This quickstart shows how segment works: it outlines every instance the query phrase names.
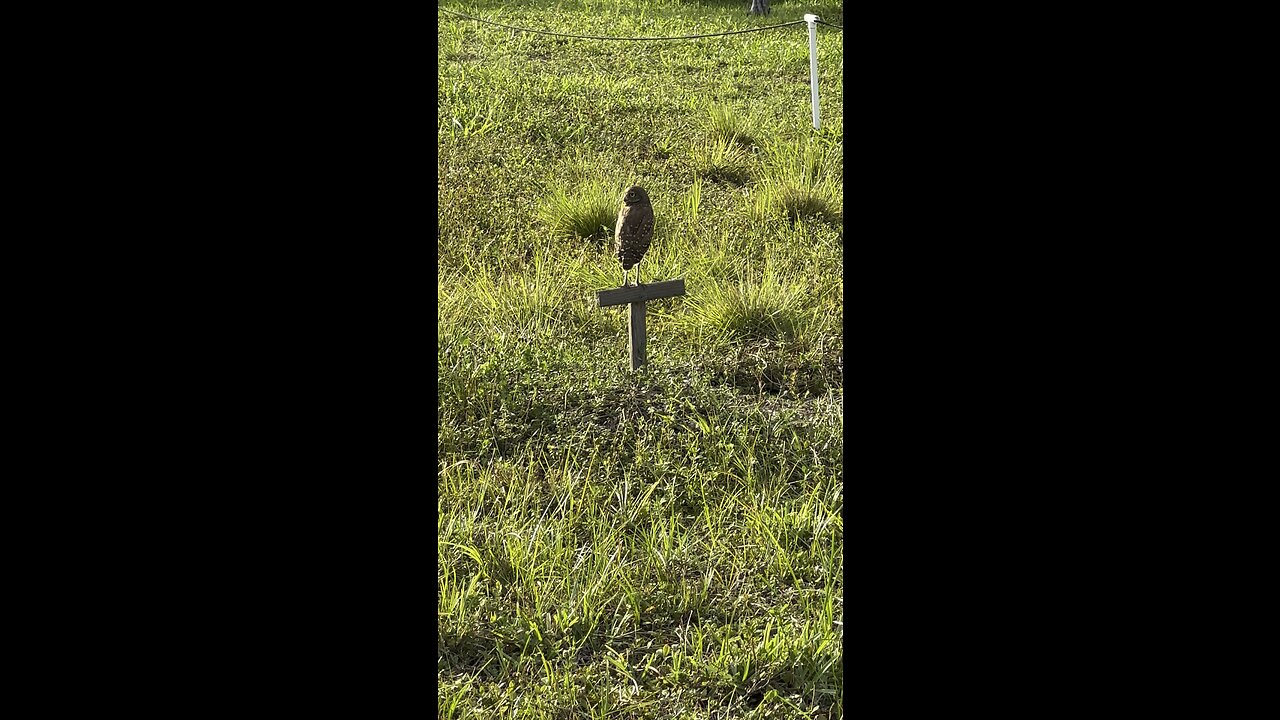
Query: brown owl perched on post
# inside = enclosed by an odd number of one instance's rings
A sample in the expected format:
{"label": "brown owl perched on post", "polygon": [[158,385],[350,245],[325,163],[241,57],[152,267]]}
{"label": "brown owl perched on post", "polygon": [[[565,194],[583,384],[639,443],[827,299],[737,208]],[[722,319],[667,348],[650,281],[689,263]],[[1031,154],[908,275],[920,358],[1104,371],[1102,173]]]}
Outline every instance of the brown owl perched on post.
{"label": "brown owl perched on post", "polygon": [[636,284],[639,285],[639,273],[638,264],[650,246],[655,223],[653,209],[646,191],[637,185],[628,188],[624,194],[616,223],[616,253],[624,271],[623,287],[626,285],[627,272],[636,265]]}

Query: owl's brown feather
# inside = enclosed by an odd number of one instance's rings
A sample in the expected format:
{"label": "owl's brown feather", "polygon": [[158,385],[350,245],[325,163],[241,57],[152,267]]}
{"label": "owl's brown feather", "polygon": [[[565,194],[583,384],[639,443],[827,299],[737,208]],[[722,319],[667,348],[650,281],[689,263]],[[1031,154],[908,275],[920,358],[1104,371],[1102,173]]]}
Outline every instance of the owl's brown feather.
{"label": "owl's brown feather", "polygon": [[640,186],[632,186],[624,194],[617,221],[615,250],[624,271],[629,270],[640,262],[650,245],[655,225],[654,211],[646,192]]}

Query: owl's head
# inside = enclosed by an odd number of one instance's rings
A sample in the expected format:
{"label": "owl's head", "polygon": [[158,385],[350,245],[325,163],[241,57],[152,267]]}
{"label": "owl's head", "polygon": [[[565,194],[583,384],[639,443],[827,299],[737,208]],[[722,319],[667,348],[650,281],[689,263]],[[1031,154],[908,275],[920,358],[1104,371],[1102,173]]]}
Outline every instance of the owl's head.
{"label": "owl's head", "polygon": [[649,198],[646,191],[640,186],[636,185],[628,188],[624,193],[623,202],[628,205],[637,203],[648,202]]}

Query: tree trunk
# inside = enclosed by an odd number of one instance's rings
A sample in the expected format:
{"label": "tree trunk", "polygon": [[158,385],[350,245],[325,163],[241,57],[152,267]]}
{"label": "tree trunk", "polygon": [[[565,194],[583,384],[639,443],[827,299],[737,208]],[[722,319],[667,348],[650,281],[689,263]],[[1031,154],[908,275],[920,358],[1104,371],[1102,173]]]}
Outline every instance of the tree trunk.
{"label": "tree trunk", "polygon": [[770,10],[768,4],[768,0],[752,0],[749,12],[752,14],[769,14]]}

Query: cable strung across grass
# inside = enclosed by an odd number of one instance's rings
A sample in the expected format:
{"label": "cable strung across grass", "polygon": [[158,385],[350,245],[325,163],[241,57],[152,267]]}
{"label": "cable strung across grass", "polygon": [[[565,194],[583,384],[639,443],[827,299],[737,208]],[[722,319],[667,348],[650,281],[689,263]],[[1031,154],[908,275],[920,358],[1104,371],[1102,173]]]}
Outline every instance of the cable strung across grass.
{"label": "cable strung across grass", "polygon": [[536,30],[503,24],[471,16],[442,8],[437,8],[443,12],[486,24],[509,29],[538,34],[583,39],[610,40],[683,40],[722,36],[756,32],[795,25],[804,25],[807,21],[801,20],[764,27],[717,33],[695,35],[660,37],[626,37],[578,35]]}
{"label": "cable strung across grass", "polygon": [[819,20],[814,21],[818,24],[834,28],[842,31],[843,27],[839,26]]}

